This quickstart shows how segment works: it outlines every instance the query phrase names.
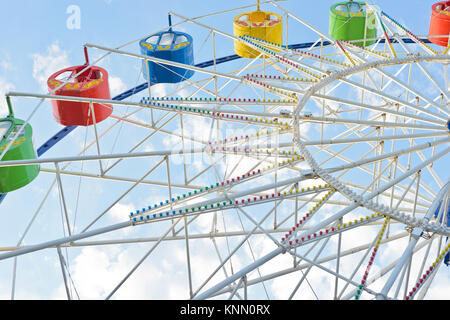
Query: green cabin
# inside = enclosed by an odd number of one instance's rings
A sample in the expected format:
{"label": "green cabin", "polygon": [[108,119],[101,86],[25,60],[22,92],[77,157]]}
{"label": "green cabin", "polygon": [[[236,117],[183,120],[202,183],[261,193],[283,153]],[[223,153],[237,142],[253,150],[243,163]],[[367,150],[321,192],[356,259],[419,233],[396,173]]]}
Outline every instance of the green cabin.
{"label": "green cabin", "polygon": [[[372,39],[377,37],[377,20],[374,12],[368,8],[364,2],[350,1],[340,2],[330,7],[329,33],[332,38],[336,40],[340,40],[351,41],[363,39]],[[375,42],[375,40],[366,41],[354,42],[356,45],[365,46],[369,46]]]}
{"label": "green cabin", "polygon": [[[1,160],[2,161],[7,161],[31,159],[36,159],[37,155],[33,145],[32,136],[32,128],[30,124],[26,124],[24,128],[25,121],[14,118],[9,100],[8,98],[8,105],[10,109],[10,114],[8,117],[0,119],[0,156],[9,146],[8,150]],[[0,167],[0,193],[7,193],[18,189],[28,184],[36,178],[40,169],[38,165],[26,165],[22,166],[16,166]],[[17,138],[13,141],[14,138],[19,131],[21,131]]]}

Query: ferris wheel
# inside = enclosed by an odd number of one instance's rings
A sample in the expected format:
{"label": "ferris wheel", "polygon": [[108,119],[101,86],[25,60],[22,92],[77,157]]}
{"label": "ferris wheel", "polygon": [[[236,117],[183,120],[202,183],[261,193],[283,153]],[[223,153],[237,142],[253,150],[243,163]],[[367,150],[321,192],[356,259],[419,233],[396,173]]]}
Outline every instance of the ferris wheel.
{"label": "ferris wheel", "polygon": [[[1,119],[0,208],[18,207],[24,217],[7,219],[4,228],[12,229],[0,247],[0,272],[9,275],[9,298],[34,297],[44,285],[54,289],[46,298],[95,299],[404,299],[450,298],[445,286],[449,282],[450,230],[450,120],[448,70],[449,61],[450,0],[433,4],[429,35],[419,36],[383,9],[367,2],[349,1],[336,3],[329,9],[329,32],[318,30],[309,18],[288,10],[278,1],[260,1],[252,5],[190,18],[175,12],[169,12],[169,26],[116,48],[85,44],[85,64],[60,70],[48,78],[48,94],[8,92],[9,117]],[[107,70],[97,65],[108,55],[140,67],[135,79],[144,82],[111,99]],[[53,116],[47,117],[64,128],[34,152],[31,142],[39,127],[32,122],[34,114],[49,112],[41,107],[51,103]],[[27,120],[15,119],[13,110],[24,100],[37,102]],[[289,43],[288,35],[309,31],[314,42]],[[229,16],[229,29],[215,25],[217,16]],[[102,52],[101,58],[90,62],[88,50]],[[231,46],[235,54],[226,56]]]}

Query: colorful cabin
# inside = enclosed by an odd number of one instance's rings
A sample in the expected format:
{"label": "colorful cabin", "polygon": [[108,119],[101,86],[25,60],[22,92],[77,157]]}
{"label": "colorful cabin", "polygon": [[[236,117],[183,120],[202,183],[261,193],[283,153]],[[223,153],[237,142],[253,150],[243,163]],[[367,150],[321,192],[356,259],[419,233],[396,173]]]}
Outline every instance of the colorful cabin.
{"label": "colorful cabin", "polygon": [[[283,41],[283,20],[281,16],[275,13],[263,11],[260,10],[258,5],[258,10],[241,14],[235,17],[233,22],[234,34],[237,38],[246,35],[269,42],[281,45]],[[246,58],[254,58],[260,55],[258,51],[253,49],[242,42],[235,41],[234,48],[235,53],[240,56]]]}
{"label": "colorful cabin", "polygon": [[[330,7],[329,29],[329,33],[332,38],[336,40],[340,40],[351,41],[363,39],[372,39],[377,37],[377,23],[375,14],[367,8],[364,2],[349,1],[345,2],[339,2]],[[355,44],[362,46],[368,46],[376,42],[374,40],[370,40],[368,41],[355,42]]]}
{"label": "colorful cabin", "polygon": [[[140,42],[141,53],[147,56],[171,61],[189,65],[194,65],[193,38],[186,33],[171,30],[155,34],[145,39]],[[176,83],[181,82],[192,77],[195,71],[168,65],[159,64],[149,61],[148,64],[148,71],[144,60],[143,65],[143,70],[144,78],[148,80],[148,73],[150,73],[150,81],[152,84],[163,83]]]}
{"label": "colorful cabin", "polygon": [[[1,161],[9,161],[31,159],[36,159],[37,155],[33,145],[32,136],[32,127],[28,123],[23,129],[24,121],[13,117],[12,113],[6,118],[0,119],[0,155],[9,147],[9,149],[3,157]],[[0,193],[7,193],[18,189],[27,185],[36,178],[40,170],[38,165],[29,165],[25,166],[18,166],[0,167]],[[22,131],[14,141],[12,140],[20,129]]]}
{"label": "colorful cabin", "polygon": [[[70,67],[57,72],[50,77],[47,82],[49,91],[52,92],[66,82],[66,84],[54,92],[53,95],[80,97],[82,98],[111,99],[107,71],[102,68],[95,66],[90,66],[87,70],[83,71],[90,64],[85,49],[86,59],[86,64],[79,66]],[[84,102],[53,100],[52,102],[53,114],[57,122],[65,126],[89,126],[94,124],[94,118],[97,124],[106,119],[111,115],[113,108],[110,104],[93,103],[91,108],[89,103]]]}
{"label": "colorful cabin", "polygon": [[[429,35],[428,39],[432,42],[440,46],[447,47],[450,41],[448,36],[450,33],[450,1],[443,1],[433,4],[432,8],[429,31]],[[434,36],[442,36],[440,37],[432,37]]]}

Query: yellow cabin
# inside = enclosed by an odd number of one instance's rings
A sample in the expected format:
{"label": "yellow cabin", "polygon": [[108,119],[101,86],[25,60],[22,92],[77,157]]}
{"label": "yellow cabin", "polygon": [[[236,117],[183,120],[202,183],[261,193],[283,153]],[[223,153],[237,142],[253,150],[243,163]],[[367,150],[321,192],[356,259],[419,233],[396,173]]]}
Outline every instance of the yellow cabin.
{"label": "yellow cabin", "polygon": [[[281,45],[283,40],[283,20],[281,16],[275,13],[263,11],[259,10],[259,3],[257,11],[249,12],[241,14],[235,17],[233,22],[234,30],[234,35],[238,37],[246,35],[269,42]],[[234,50],[235,48],[235,53],[244,58],[256,58],[260,53],[241,42],[235,41]]]}

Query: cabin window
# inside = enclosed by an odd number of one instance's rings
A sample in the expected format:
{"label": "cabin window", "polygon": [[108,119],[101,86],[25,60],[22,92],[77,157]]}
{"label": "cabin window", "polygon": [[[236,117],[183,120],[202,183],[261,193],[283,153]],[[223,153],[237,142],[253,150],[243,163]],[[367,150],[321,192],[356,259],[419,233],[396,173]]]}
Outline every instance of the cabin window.
{"label": "cabin window", "polygon": [[349,11],[352,13],[356,14],[360,12],[361,10],[361,8],[359,4],[357,3],[351,3],[347,6],[349,7]]}
{"label": "cabin window", "polygon": [[177,44],[188,42],[188,41],[187,37],[183,35],[178,35],[176,39],[174,45],[179,45]]}
{"label": "cabin window", "polygon": [[336,5],[335,11],[338,11],[336,12],[342,15],[347,16],[348,16],[348,9],[346,5],[338,5],[337,7]]}
{"label": "cabin window", "polygon": [[12,124],[12,122],[8,121],[2,121],[4,122],[0,122],[0,139],[6,138],[5,137],[5,136],[10,128]]}
{"label": "cabin window", "polygon": [[157,44],[159,40],[159,36],[152,36],[145,40],[145,42],[155,45]]}
{"label": "cabin window", "polygon": [[11,132],[10,136],[11,138],[15,137],[15,136],[19,130],[21,130],[23,131],[21,131],[21,132],[18,136],[17,138],[20,138],[24,136],[25,134],[25,129],[24,129],[22,130],[22,126],[23,128],[23,125],[16,125]]}
{"label": "cabin window", "polygon": [[172,44],[174,38],[174,34],[172,33],[166,33],[162,35],[161,38],[159,45],[162,46],[167,46]]}

